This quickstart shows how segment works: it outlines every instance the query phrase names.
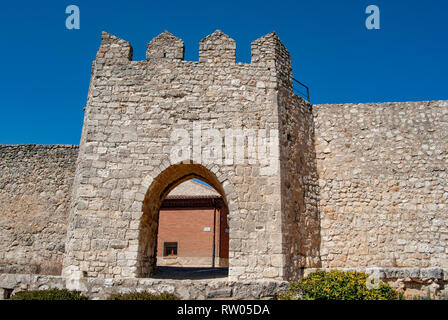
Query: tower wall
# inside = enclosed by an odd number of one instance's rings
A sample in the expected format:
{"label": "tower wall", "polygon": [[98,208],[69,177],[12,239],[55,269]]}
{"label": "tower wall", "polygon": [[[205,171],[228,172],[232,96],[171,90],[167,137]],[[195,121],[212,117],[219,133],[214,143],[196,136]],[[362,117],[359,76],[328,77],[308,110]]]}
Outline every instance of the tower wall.
{"label": "tower wall", "polygon": [[[146,212],[155,212],[161,197],[183,179],[182,173],[205,175],[222,194],[229,208],[229,277],[235,279],[284,279],[285,249],[283,245],[282,226],[280,169],[268,175],[260,173],[266,165],[257,161],[249,163],[250,154],[245,151],[242,163],[224,161],[220,164],[204,162],[192,147],[188,166],[172,162],[170,154],[176,144],[171,135],[176,128],[187,130],[193,140],[193,129],[200,125],[202,130],[215,129],[222,133],[221,142],[225,143],[225,129],[237,129],[256,132],[266,129],[268,138],[271,130],[279,131],[279,120],[277,102],[281,76],[277,68],[283,58],[264,46],[272,44],[256,41],[252,47],[257,49],[258,63],[248,64],[234,63],[234,40],[218,31],[201,41],[199,63],[155,54],[158,41],[154,39],[148,47],[149,52],[147,61],[130,61],[132,49],[128,43],[105,33],[93,68],[85,117],[67,238],[67,247],[64,263],[64,275],[81,271],[91,277],[128,277],[149,276],[152,272],[155,228],[157,230],[157,214],[150,215]],[[279,169],[280,159],[278,155],[273,160]],[[275,61],[270,65],[262,61]],[[248,139],[244,148],[248,150]]]}
{"label": "tower wall", "polygon": [[310,103],[299,97],[286,88],[282,88],[278,94],[278,103],[280,127],[279,137],[281,172],[282,218],[283,249],[285,254],[285,279],[297,279],[301,277],[305,268],[313,268],[320,267],[320,222],[318,208],[318,199],[319,195],[316,165],[316,156],[314,146],[314,128],[312,107]]}

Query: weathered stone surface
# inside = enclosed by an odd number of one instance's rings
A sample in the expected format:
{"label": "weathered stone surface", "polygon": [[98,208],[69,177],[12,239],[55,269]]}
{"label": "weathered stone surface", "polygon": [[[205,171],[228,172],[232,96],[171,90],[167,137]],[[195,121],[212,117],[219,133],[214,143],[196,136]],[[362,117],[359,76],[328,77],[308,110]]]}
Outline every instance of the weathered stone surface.
{"label": "weathered stone surface", "polygon": [[226,288],[224,289],[208,290],[206,293],[206,297],[207,299],[216,298],[227,298],[232,296],[232,289],[230,288]]}
{"label": "weathered stone surface", "polygon": [[424,279],[444,279],[443,272],[444,271],[440,268],[424,268],[426,269],[422,269],[421,272],[420,277]]}
{"label": "weathered stone surface", "polygon": [[[303,99],[291,94],[289,90],[279,90],[278,100],[280,123],[279,137],[280,143],[281,183],[282,223],[283,251],[286,255],[280,264],[285,267],[285,279],[296,279],[301,277],[302,268],[320,267],[320,255],[319,251],[320,237],[320,224],[318,210],[318,180],[316,168],[316,159],[314,147],[314,131],[313,116],[311,112],[312,104],[304,103]],[[271,256],[271,260],[275,257]]]}
{"label": "weathered stone surface", "polygon": [[78,147],[55,145],[50,146],[32,145],[0,145],[0,272],[57,274],[61,272],[66,236],[70,191],[75,169],[75,165],[78,153]]}
{"label": "weathered stone surface", "polygon": [[146,58],[155,60],[156,59],[169,59],[184,60],[184,44],[182,40],[176,37],[167,31],[165,31],[155,38],[148,44]]}
{"label": "weathered stone surface", "polygon": [[325,105],[314,106],[315,144],[320,194],[320,254],[323,267],[413,267],[423,268],[432,267],[446,267],[448,262],[448,222],[447,218],[448,180],[448,101],[443,101],[393,103]]}

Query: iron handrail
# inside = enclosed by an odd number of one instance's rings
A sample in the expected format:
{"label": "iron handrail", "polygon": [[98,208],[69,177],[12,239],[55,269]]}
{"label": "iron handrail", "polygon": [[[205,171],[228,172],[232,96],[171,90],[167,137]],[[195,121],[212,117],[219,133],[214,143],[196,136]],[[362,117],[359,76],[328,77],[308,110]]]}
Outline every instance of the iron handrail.
{"label": "iron handrail", "polygon": [[[304,84],[301,82],[293,78],[293,81],[297,83],[302,86],[302,87],[306,89],[306,99],[309,103],[310,102],[310,98],[309,87]],[[303,93],[295,88],[293,85],[293,90],[301,96],[305,98],[305,93]]]}

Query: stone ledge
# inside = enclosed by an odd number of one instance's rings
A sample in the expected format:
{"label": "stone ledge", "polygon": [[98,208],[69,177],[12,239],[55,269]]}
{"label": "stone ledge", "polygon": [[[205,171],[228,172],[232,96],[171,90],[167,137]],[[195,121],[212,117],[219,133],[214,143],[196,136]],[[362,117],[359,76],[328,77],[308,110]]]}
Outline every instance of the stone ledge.
{"label": "stone ledge", "polygon": [[145,278],[121,278],[117,279],[79,278],[56,276],[21,274],[0,274],[0,289],[6,289],[13,290],[13,293],[24,290],[43,290],[53,288],[75,290],[79,291],[85,295],[92,299],[105,299],[112,294],[123,293],[127,293],[137,291],[146,291],[156,294],[164,292],[173,293],[184,299],[261,299],[273,299],[278,292],[285,293],[289,287],[289,283],[285,281],[258,280],[256,281],[236,281],[221,279],[195,280],[172,280]]}
{"label": "stone ledge", "polygon": [[363,272],[369,274],[377,274],[380,279],[407,279],[405,278],[425,280],[426,279],[443,280],[448,281],[448,269],[446,268],[433,267],[429,268],[394,268],[372,267],[367,267],[365,268],[308,268],[304,270],[304,277],[315,271],[320,270],[324,271],[339,270],[347,272]]}

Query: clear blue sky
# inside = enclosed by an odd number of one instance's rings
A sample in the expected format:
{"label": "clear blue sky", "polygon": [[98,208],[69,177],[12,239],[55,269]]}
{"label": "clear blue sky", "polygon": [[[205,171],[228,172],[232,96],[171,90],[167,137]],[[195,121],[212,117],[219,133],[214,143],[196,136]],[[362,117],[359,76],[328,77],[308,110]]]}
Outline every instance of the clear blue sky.
{"label": "clear blue sky", "polygon": [[[1,47],[0,107],[0,144],[36,143],[41,144],[78,144],[79,142],[92,62],[100,43],[101,31],[106,31],[131,42],[134,49],[134,60],[144,60],[146,44],[165,29],[184,40],[186,47],[186,60],[197,60],[199,40],[219,28],[237,41],[237,62],[250,62],[250,42],[274,30],[291,53],[294,77],[310,86],[312,103],[375,102],[433,100],[448,99],[448,0],[396,0],[244,1],[145,1],[141,0],[105,1],[3,1],[0,7]],[[65,25],[65,7],[72,3],[80,7],[81,30],[66,30]],[[365,8],[372,3],[381,9],[381,30],[367,30],[365,26]]]}

